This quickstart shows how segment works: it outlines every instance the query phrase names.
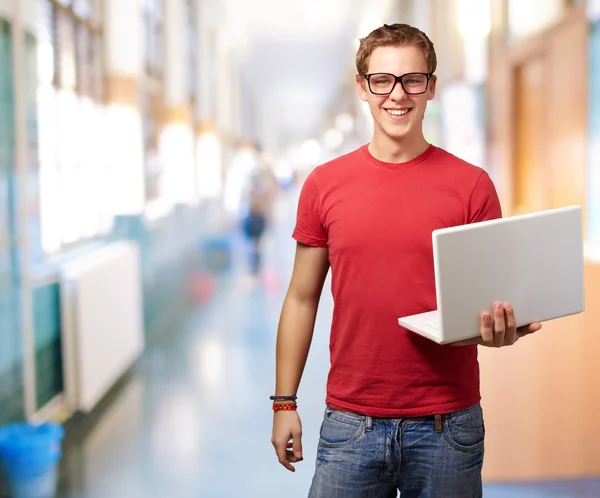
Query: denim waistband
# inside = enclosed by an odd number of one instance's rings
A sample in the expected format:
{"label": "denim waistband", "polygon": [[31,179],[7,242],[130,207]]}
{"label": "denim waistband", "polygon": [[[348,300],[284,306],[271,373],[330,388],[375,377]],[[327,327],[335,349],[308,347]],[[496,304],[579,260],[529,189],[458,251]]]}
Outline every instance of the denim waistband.
{"label": "denim waistband", "polygon": [[[474,405],[465,409],[460,410],[446,413],[438,414],[444,419],[448,419],[470,414],[477,411],[482,408],[479,402]],[[432,414],[432,415],[417,417],[403,417],[402,420],[412,420],[416,421],[429,420],[434,420],[437,414]]]}
{"label": "denim waistband", "polygon": [[[398,421],[400,420],[408,422],[431,421],[435,420],[437,416],[441,416],[441,420],[449,419],[473,413],[481,409],[481,404],[479,402],[469,408],[451,412],[421,416],[393,417],[368,417],[369,419],[383,421]],[[343,413],[347,416],[356,418],[357,419],[361,419],[365,418],[365,415],[349,412],[328,407],[331,410]]]}

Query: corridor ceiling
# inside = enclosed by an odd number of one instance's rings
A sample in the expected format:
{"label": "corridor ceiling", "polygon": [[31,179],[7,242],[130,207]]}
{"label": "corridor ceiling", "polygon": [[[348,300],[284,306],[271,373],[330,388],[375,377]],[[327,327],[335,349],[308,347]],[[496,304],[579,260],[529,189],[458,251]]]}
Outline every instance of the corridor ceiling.
{"label": "corridor ceiling", "polygon": [[388,0],[218,0],[221,18],[225,18],[242,55],[242,74],[252,115],[251,127],[256,139],[268,146],[281,146],[313,137],[321,131],[324,119],[345,78],[352,78],[353,61],[359,38],[384,22],[390,22],[387,17],[392,1]]}

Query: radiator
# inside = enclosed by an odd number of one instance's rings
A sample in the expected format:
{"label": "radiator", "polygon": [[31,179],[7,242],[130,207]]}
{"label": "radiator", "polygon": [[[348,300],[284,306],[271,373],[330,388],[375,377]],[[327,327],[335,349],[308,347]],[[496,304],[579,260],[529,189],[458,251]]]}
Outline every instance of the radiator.
{"label": "radiator", "polygon": [[116,382],[133,364],[144,348],[144,340],[139,248],[135,243],[124,241],[110,244],[78,258],[62,266],[60,279],[62,316],[63,369],[65,388],[65,399],[72,410],[87,413],[91,411]]}

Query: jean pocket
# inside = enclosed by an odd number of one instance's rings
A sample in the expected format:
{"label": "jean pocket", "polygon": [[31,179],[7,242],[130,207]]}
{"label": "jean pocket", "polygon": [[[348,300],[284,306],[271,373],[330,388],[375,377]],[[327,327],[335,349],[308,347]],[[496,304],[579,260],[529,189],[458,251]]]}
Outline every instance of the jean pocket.
{"label": "jean pocket", "polygon": [[484,446],[485,432],[485,427],[482,412],[480,406],[478,408],[469,412],[446,419],[443,430],[445,438],[449,445],[460,451],[469,452],[479,451]]}
{"label": "jean pocket", "polygon": [[323,447],[332,448],[341,448],[355,443],[365,434],[365,418],[358,415],[351,414],[327,408],[321,428],[319,442]]}

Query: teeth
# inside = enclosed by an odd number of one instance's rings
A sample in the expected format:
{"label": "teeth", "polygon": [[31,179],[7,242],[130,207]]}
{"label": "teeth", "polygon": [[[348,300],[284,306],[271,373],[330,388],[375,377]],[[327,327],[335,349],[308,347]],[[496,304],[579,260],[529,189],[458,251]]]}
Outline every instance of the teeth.
{"label": "teeth", "polygon": [[389,109],[386,111],[395,116],[401,116],[406,114],[410,111],[408,109],[404,110],[397,110]]}

